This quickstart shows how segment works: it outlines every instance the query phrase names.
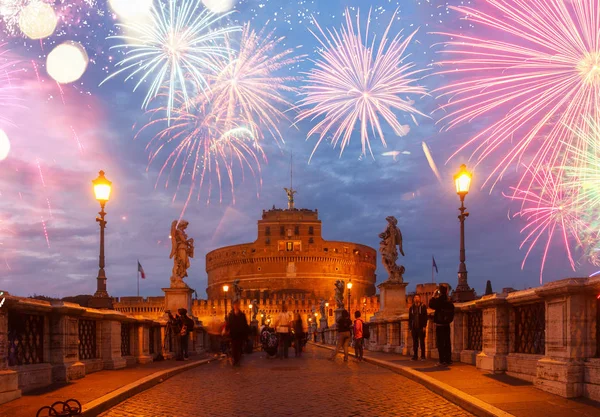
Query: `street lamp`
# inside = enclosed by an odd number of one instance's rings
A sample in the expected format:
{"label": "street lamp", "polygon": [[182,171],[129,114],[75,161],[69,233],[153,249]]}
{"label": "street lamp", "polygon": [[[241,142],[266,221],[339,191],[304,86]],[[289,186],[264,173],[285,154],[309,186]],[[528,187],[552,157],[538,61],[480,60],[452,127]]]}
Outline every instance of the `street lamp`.
{"label": "street lamp", "polygon": [[327,326],[325,327],[328,327],[328,323],[329,311],[329,302],[326,302],[325,304],[327,312],[326,314]]}
{"label": "street lamp", "polygon": [[224,292],[225,310],[225,321],[227,321],[227,295],[229,288],[230,287],[226,284],[225,283],[222,287],[222,288]]}
{"label": "street lamp", "polygon": [[460,222],[460,261],[458,273],[458,284],[454,294],[457,301],[468,301],[474,299],[474,295],[473,290],[469,288],[467,277],[467,271],[465,261],[465,237],[464,224],[465,220],[469,215],[464,205],[465,198],[469,191],[472,180],[472,173],[468,171],[465,164],[462,164],[458,172],[454,177],[454,180],[457,193],[460,197],[461,204],[460,211],[458,218]]}
{"label": "street lamp", "polygon": [[99,224],[100,228],[100,243],[99,266],[99,270],[97,280],[97,290],[93,296],[98,299],[92,302],[93,306],[99,308],[112,308],[112,304],[109,298],[106,285],[105,263],[104,246],[104,231],[107,223],[105,219],[106,212],[104,211],[106,203],[107,203],[110,197],[112,183],[107,179],[106,179],[104,171],[99,171],[99,177],[92,181],[95,197],[100,204],[101,210],[98,214],[101,216],[96,218],[96,220]]}
{"label": "street lamp", "polygon": [[347,284],[348,294],[348,311],[350,314],[351,306],[351,293],[352,285],[351,278]]}

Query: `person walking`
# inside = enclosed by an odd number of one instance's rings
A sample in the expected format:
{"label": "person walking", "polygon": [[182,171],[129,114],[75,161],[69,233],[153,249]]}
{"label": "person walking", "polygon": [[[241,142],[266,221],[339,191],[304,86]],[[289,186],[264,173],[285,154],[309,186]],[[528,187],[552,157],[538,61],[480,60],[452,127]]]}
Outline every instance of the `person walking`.
{"label": "person walking", "polygon": [[352,322],[350,318],[349,312],[347,310],[343,310],[340,317],[337,322],[338,339],[337,343],[336,348],[329,360],[333,361],[337,355],[338,351],[343,348],[344,354],[344,362],[348,362],[348,346],[351,339],[351,335],[350,331],[352,326]]}
{"label": "person walking", "polygon": [[293,327],[294,333],[295,357],[301,357],[302,351],[302,347],[305,335],[304,332],[304,328],[302,319],[299,313],[296,312],[294,315]]}
{"label": "person walking", "polygon": [[451,353],[451,342],[450,323],[452,323],[454,316],[454,306],[447,294],[448,290],[446,286],[440,286],[429,303],[429,308],[435,310],[434,317],[434,322],[436,326],[436,336],[439,359],[437,366],[446,366],[452,364]]}
{"label": "person walking", "polygon": [[246,315],[240,310],[240,301],[236,299],[233,303],[233,309],[228,318],[228,325],[231,342],[232,362],[233,366],[239,366],[244,344],[248,337],[249,331]]}
{"label": "person walking", "polygon": [[355,356],[359,362],[363,360],[364,347],[363,343],[364,339],[364,331],[363,333],[364,326],[364,322],[361,317],[361,311],[355,311],[354,315],[355,319],[353,328],[354,338]]}
{"label": "person walking", "polygon": [[288,351],[290,339],[290,325],[292,320],[285,304],[282,304],[282,310],[277,319],[275,328],[278,338],[278,351],[280,359],[288,358]]}
{"label": "person walking", "polygon": [[194,323],[192,319],[187,315],[187,309],[183,308],[178,309],[180,325],[180,334],[179,332],[181,351],[181,358],[184,360],[189,360],[189,354],[188,349],[190,333],[194,328]]}
{"label": "person walking", "polygon": [[420,344],[421,350],[421,360],[425,361],[425,336],[428,317],[427,316],[427,307],[421,303],[420,295],[415,295],[413,299],[413,303],[409,311],[409,328],[411,331],[413,342],[413,356],[411,360],[415,361],[418,360],[418,350]]}

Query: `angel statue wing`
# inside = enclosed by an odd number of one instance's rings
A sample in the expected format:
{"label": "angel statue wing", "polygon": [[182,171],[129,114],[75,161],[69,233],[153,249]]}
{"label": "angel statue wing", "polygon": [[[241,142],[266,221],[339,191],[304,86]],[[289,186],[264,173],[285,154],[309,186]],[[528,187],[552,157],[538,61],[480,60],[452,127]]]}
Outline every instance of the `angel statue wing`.
{"label": "angel statue wing", "polygon": [[398,244],[400,253],[403,255],[401,256],[405,256],[402,243],[403,243],[402,239],[402,235],[400,230],[397,226],[396,229],[396,243]]}
{"label": "angel statue wing", "polygon": [[171,236],[172,249],[169,258],[171,259],[175,256],[177,248],[176,228],[177,224],[177,219],[172,222],[171,228],[171,232],[170,236]]}

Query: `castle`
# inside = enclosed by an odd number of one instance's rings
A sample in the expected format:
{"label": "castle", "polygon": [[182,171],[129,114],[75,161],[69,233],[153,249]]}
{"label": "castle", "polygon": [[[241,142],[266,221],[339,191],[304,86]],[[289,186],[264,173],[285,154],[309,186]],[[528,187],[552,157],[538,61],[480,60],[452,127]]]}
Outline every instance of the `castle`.
{"label": "castle", "polygon": [[[229,246],[213,250],[206,255],[206,269],[208,280],[206,300],[192,300],[192,314],[200,320],[206,322],[225,315],[225,299],[233,294],[222,291],[225,284],[231,288],[235,280],[242,289],[242,309],[250,316],[250,303],[257,301],[263,318],[277,314],[285,301],[290,310],[299,312],[305,319],[316,317],[321,298],[329,303],[328,316],[332,317],[335,308],[334,285],[337,280],[352,282],[351,297],[345,291],[345,302],[351,302],[354,308],[363,311],[365,315],[374,313],[379,307],[375,292],[377,252],[373,248],[353,242],[331,241],[324,240],[322,236],[322,224],[317,210],[300,209],[294,208],[293,189],[287,190],[288,196],[288,208],[264,210],[258,224],[257,238],[254,242]],[[165,309],[165,297],[122,297],[114,301],[114,308],[121,312],[153,318],[161,318]]]}

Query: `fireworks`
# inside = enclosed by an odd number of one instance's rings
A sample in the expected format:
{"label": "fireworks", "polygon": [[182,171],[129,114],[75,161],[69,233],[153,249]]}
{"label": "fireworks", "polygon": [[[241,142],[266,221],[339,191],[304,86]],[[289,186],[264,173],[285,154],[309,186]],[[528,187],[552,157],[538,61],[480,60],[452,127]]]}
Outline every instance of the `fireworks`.
{"label": "fireworks", "polygon": [[[185,181],[190,188],[182,211],[182,215],[195,192],[199,201],[202,191],[206,188],[206,202],[210,201],[213,193],[213,177],[216,179],[220,202],[223,198],[222,185],[226,180],[229,184],[234,204],[235,202],[234,183],[239,172],[243,178],[247,168],[254,177],[260,178],[261,170],[260,159],[266,159],[263,150],[252,135],[253,129],[246,128],[241,120],[238,126],[231,128],[236,123],[231,117],[226,117],[222,109],[211,105],[210,99],[203,95],[199,95],[197,100],[190,102],[180,92],[175,95],[175,102],[170,125],[159,131],[148,143],[147,148],[150,152],[150,164],[161,156],[166,155],[158,176],[157,185],[163,175],[166,175],[165,187],[169,186],[171,175],[177,170],[177,185],[173,200],[177,199],[177,193]],[[151,121],[140,130],[137,136],[144,131],[168,122],[166,117],[160,117]],[[153,115],[163,112],[165,107],[158,107],[149,111]]]}
{"label": "fireworks", "polygon": [[[583,126],[576,127],[572,132],[584,146],[576,147],[566,144],[567,151],[569,154],[568,165],[562,167],[566,177],[565,182],[565,186],[576,189],[578,193],[577,208],[583,216],[596,211],[600,206],[600,124],[594,119],[585,117]],[[596,213],[591,217],[596,218]]]}
{"label": "fireworks", "polygon": [[138,78],[134,90],[147,81],[150,85],[142,106],[146,108],[152,99],[158,95],[164,85],[168,86],[167,104],[166,109],[168,123],[170,121],[176,95],[178,90],[183,93],[184,102],[189,101],[188,88],[190,82],[202,91],[208,87],[207,74],[216,72],[215,60],[228,55],[228,48],[221,45],[226,34],[240,29],[236,26],[214,27],[226,14],[218,16],[202,7],[200,0],[166,0],[167,4],[152,5],[149,21],[118,24],[124,31],[132,33],[108,38],[124,41],[110,49],[122,49],[126,56],[116,65],[119,69],[104,80],[101,84],[112,78],[124,73],[128,74],[125,79]]}
{"label": "fireworks", "polygon": [[[18,105],[19,101],[17,94],[19,87],[15,83],[17,80],[17,74],[21,72],[21,68],[17,68],[18,61],[12,59],[9,54],[9,51],[5,49],[5,45],[0,44],[0,107],[4,108]],[[0,122],[12,124],[10,120],[8,120],[1,112],[0,115]]]}
{"label": "fireworks", "polygon": [[443,33],[453,39],[446,42],[444,52],[452,58],[439,63],[446,68],[440,74],[463,77],[436,90],[449,101],[440,107],[448,113],[440,119],[449,128],[488,116],[492,121],[487,127],[469,140],[458,152],[474,146],[473,156],[480,162],[495,155],[495,165],[486,182],[496,183],[510,166],[524,158],[527,168],[520,182],[527,180],[533,185],[536,172],[548,165],[555,167],[564,165],[565,154],[563,141],[567,138],[570,146],[578,148],[582,145],[578,138],[570,134],[569,128],[580,126],[582,115],[594,115],[598,108],[600,93],[600,3],[596,0],[554,0],[550,1],[504,0],[485,0],[495,12],[489,14],[469,7],[452,7],[494,37],[481,37],[465,34]]}
{"label": "fireworks", "polygon": [[243,29],[238,53],[236,57],[231,50],[227,59],[218,60],[219,71],[211,87],[213,91],[212,98],[214,107],[222,108],[227,119],[242,119],[247,121],[250,126],[259,128],[251,134],[258,140],[263,139],[262,128],[266,128],[277,142],[283,142],[283,138],[278,128],[279,121],[288,119],[283,112],[293,106],[282,93],[298,92],[289,84],[297,78],[290,76],[285,77],[274,75],[279,71],[290,67],[297,63],[299,58],[292,55],[293,49],[287,49],[280,52],[276,50],[284,38],[275,38],[272,33],[265,34],[264,29],[257,33],[246,24]]}
{"label": "fireworks", "polygon": [[415,84],[414,78],[420,71],[414,69],[414,64],[405,62],[407,57],[405,52],[416,31],[403,39],[401,31],[393,39],[387,38],[396,17],[395,12],[378,44],[369,38],[369,22],[366,27],[365,36],[361,34],[359,11],[356,16],[356,31],[349,10],[346,10],[346,26],[339,31],[335,30],[325,33],[315,20],[319,33],[312,32],[323,48],[319,53],[320,57],[315,63],[315,67],[308,75],[308,84],[303,87],[303,97],[300,103],[303,108],[296,121],[320,119],[308,133],[308,137],[318,133],[319,137],[311,156],[322,142],[330,135],[334,148],[340,143],[340,156],[349,143],[355,126],[359,124],[362,149],[361,156],[366,154],[366,148],[373,157],[370,143],[371,137],[379,137],[383,145],[387,146],[383,132],[381,118],[390,125],[397,135],[402,136],[408,133],[408,126],[401,125],[394,111],[408,112],[416,124],[415,114],[425,116],[414,107],[414,102],[403,97],[407,95],[426,95],[425,89]]}
{"label": "fireworks", "polygon": [[576,189],[569,187],[565,187],[559,175],[549,167],[535,171],[527,170],[534,180],[528,190],[511,187],[513,192],[508,198],[521,202],[521,209],[513,217],[523,217],[527,223],[520,231],[526,235],[519,248],[528,247],[522,264],[523,268],[529,255],[538,242],[545,240],[540,272],[540,283],[541,285],[543,271],[551,243],[555,237],[561,239],[572,269],[575,270],[575,265],[571,248],[572,241],[583,247],[582,241],[579,236],[589,230],[588,225],[577,216],[576,203],[578,198]]}

